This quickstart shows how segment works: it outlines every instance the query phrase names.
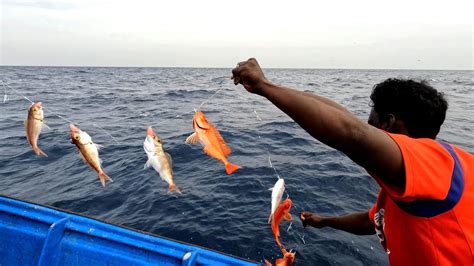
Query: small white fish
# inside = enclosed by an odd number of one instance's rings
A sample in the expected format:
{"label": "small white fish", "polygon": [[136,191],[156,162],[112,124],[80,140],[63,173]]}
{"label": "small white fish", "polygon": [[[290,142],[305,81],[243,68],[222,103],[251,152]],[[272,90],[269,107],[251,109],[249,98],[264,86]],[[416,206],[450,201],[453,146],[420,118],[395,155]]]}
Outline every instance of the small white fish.
{"label": "small white fish", "polygon": [[283,194],[285,190],[285,183],[283,178],[279,178],[275,184],[273,188],[271,188],[272,192],[271,199],[271,212],[269,216],[268,223],[270,224],[273,218],[274,213],[277,208],[279,205],[282,199]]}
{"label": "small white fish", "polygon": [[162,179],[166,181],[169,185],[169,192],[175,191],[180,194],[182,194],[179,188],[175,184],[173,179],[172,160],[170,155],[164,151],[162,142],[159,136],[155,134],[152,128],[148,126],[147,131],[147,135],[143,146],[146,153],[148,157],[148,161],[146,163],[144,168],[153,167],[159,174]]}

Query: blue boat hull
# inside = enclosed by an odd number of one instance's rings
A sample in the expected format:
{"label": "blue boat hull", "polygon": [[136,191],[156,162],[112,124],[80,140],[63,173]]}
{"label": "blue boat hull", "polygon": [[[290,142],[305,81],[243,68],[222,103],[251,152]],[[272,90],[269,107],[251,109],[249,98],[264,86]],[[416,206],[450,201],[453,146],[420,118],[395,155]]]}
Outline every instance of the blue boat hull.
{"label": "blue boat hull", "polygon": [[68,212],[22,201],[6,197],[0,196],[0,265],[120,265],[259,265],[258,263],[249,261],[199,247],[156,236],[146,233],[110,224]]}

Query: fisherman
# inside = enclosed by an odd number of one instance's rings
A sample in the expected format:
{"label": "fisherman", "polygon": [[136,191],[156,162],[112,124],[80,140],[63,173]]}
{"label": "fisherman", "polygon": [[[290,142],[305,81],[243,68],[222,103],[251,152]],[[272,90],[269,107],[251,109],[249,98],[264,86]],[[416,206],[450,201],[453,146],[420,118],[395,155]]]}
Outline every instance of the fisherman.
{"label": "fisherman", "polygon": [[336,217],[325,217],[309,212],[302,212],[300,218],[304,226],[311,226],[316,228],[329,227],[360,235],[376,234],[387,253],[391,265],[474,265],[474,156],[458,147],[435,139],[444,121],[448,105],[443,95],[427,83],[401,79],[388,79],[374,86],[371,96],[372,106],[368,122],[364,123],[343,107],[331,100],[311,93],[303,92],[274,84],[266,79],[256,59],[252,58],[239,64],[232,71],[235,85],[242,84],[247,91],[263,96],[288,115],[312,136],[327,145],[341,151],[370,174],[381,187],[377,200],[370,210]]}

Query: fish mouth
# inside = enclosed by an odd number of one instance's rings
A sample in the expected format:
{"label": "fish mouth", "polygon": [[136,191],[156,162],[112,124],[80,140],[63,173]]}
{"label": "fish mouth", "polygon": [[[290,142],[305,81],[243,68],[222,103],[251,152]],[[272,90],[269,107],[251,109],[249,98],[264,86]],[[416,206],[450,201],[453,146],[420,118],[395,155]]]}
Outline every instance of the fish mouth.
{"label": "fish mouth", "polygon": [[155,134],[152,128],[153,127],[148,127],[147,130],[147,136],[154,136]]}
{"label": "fish mouth", "polygon": [[70,124],[70,128],[71,132],[79,133],[80,131],[80,129],[75,126],[76,125]]}

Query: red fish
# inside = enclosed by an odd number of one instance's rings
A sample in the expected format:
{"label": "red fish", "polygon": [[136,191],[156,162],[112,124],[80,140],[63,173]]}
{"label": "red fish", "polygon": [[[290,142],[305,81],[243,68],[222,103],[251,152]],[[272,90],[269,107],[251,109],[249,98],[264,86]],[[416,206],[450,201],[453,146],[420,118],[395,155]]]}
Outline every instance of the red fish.
{"label": "red fish", "polygon": [[[288,252],[286,249],[282,248],[283,258],[277,258],[275,262],[275,266],[292,266],[294,262],[295,256],[295,252]],[[272,266],[272,263],[267,260],[265,260],[265,262],[266,266]]]}
{"label": "red fish", "polygon": [[279,239],[280,237],[280,232],[279,225],[283,218],[284,220],[291,221],[292,219],[292,215],[291,217],[290,210],[292,205],[292,201],[288,198],[280,203],[275,212],[273,216],[273,218],[271,222],[271,227],[275,237],[275,239],[280,249],[284,248]]}
{"label": "red fish", "polygon": [[230,163],[227,159],[231,152],[230,148],[226,144],[224,140],[215,126],[208,122],[206,118],[202,112],[198,110],[195,114],[193,118],[193,127],[195,132],[186,139],[186,143],[196,144],[199,141],[202,145],[204,147],[203,151],[210,156],[220,161],[225,165],[225,169],[227,174],[231,174],[235,171],[240,168],[240,166]]}

